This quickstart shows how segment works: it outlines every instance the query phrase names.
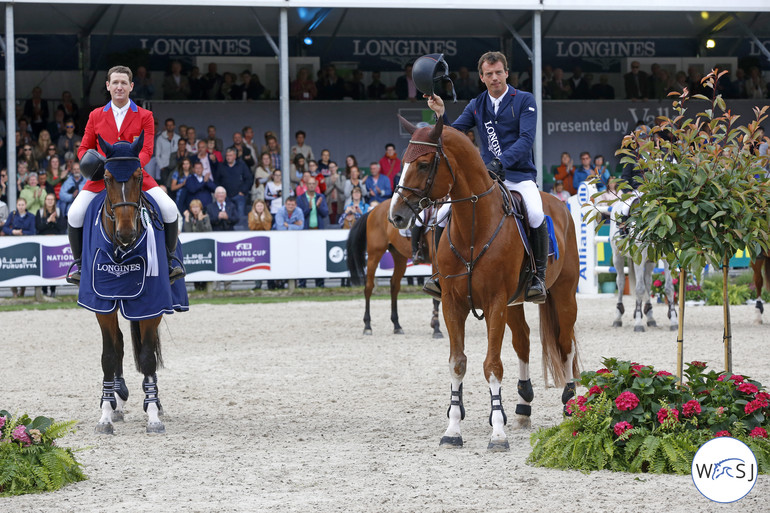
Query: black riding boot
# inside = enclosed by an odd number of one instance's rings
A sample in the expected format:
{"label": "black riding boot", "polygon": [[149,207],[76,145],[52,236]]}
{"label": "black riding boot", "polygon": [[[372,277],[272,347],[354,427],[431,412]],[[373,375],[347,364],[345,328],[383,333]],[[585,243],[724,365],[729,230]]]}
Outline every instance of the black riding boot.
{"label": "black riding boot", "polygon": [[181,264],[174,255],[176,250],[178,237],[178,225],[176,221],[171,223],[164,223],[165,239],[169,270],[169,279],[172,284],[178,279],[185,276],[185,272]]}
{"label": "black riding boot", "polygon": [[421,251],[421,240],[425,228],[423,224],[420,226],[416,225],[411,228],[411,236],[412,258],[413,264],[420,264],[427,263],[429,259],[425,254],[425,250]]}
{"label": "black riding boot", "polygon": [[81,277],[81,263],[82,251],[83,227],[77,228],[68,225],[68,236],[72,254],[74,261],[73,265],[77,265],[77,270],[66,276],[66,281],[72,284],[79,285]]}
{"label": "black riding boot", "polygon": [[532,303],[541,304],[545,302],[547,293],[546,284],[546,271],[548,259],[549,245],[549,240],[547,226],[545,220],[538,228],[530,229],[531,236],[530,241],[533,253],[536,269],[535,275],[525,295],[525,300]]}
{"label": "black riding boot", "polygon": [[[441,291],[439,283],[437,278],[430,277],[425,283],[423,287],[423,291],[430,295],[434,298],[440,301],[441,299]],[[444,227],[436,226],[435,228],[434,235],[435,249],[437,250],[441,236],[444,230]]]}

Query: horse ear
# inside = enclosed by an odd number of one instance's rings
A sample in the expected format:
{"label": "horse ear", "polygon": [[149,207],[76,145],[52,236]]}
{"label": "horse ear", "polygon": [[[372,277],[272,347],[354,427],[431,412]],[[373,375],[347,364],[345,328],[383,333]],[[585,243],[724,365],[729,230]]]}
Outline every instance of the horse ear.
{"label": "horse ear", "polygon": [[131,148],[132,152],[136,155],[139,155],[143,146],[145,132],[142,130],[140,134],[131,144]]}
{"label": "horse ear", "polygon": [[443,131],[443,116],[438,118],[437,123],[433,127],[429,135],[430,140],[434,142],[438,142],[440,138]]}
{"label": "horse ear", "polygon": [[417,126],[416,126],[412,124],[403,117],[400,115],[398,115],[399,120],[401,125],[410,135],[414,133],[417,129]]}
{"label": "horse ear", "polygon": [[108,143],[98,134],[97,133],[97,138],[99,145],[106,156],[110,155],[112,153],[113,149],[112,145]]}

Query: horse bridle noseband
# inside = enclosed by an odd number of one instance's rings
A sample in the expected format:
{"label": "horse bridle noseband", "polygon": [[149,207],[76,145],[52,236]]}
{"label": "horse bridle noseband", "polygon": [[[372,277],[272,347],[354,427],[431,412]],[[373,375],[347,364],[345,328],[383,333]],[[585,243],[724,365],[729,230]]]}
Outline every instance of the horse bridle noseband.
{"label": "horse bridle noseband", "polygon": [[[395,192],[417,217],[423,209],[442,203],[436,200],[432,200],[430,197],[442,156],[446,162],[452,177],[452,186],[456,181],[455,173],[444,151],[441,143],[441,139],[436,143],[424,141],[409,140],[409,145],[413,144],[429,146],[436,148],[427,180],[423,190],[411,187],[407,187],[400,184],[396,185]],[[401,190],[410,192],[418,197],[417,208],[407,201]]]}

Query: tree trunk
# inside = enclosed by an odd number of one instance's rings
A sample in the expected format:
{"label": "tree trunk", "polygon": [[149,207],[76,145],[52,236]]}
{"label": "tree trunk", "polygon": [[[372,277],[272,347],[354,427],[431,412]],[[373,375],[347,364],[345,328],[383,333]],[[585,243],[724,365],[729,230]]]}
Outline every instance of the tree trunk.
{"label": "tree trunk", "polygon": [[677,376],[681,385],[683,381],[683,329],[685,305],[686,284],[686,271],[684,267],[681,266],[679,276],[679,302],[677,348]]}
{"label": "tree trunk", "polygon": [[724,327],[724,334],[723,339],[724,349],[725,371],[732,373],[732,355],[731,334],[730,311],[730,307],[728,293],[728,278],[730,254],[725,254],[723,262],[723,305]]}

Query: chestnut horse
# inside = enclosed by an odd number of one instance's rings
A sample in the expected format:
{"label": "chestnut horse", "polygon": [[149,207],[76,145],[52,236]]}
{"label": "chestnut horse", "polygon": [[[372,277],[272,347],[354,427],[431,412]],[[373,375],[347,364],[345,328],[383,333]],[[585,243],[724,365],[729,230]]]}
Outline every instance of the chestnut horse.
{"label": "chestnut horse", "polygon": [[[391,199],[387,199],[359,218],[351,229],[347,241],[347,263],[353,285],[360,286],[364,278],[364,268],[366,268],[365,294],[364,335],[371,335],[370,299],[375,285],[375,272],[385,252],[390,251],[394,264],[393,272],[390,283],[391,303],[391,317],[395,334],[404,334],[403,330],[399,323],[397,303],[401,280],[405,273],[407,262],[412,252],[410,240],[400,234],[398,230],[388,223],[387,217]],[[433,300],[433,313],[430,325],[433,330],[433,338],[443,338],[438,315],[438,300]],[[426,237],[430,254],[433,253],[433,230],[426,230]]]}
{"label": "chestnut horse", "polygon": [[[761,296],[763,284],[766,289],[770,291],[770,252],[765,251],[761,254],[751,261],[751,267],[753,271],[753,281],[757,295],[755,307],[755,324],[763,324],[763,318],[764,306]],[[764,281],[763,278],[763,269],[764,271]]]}
{"label": "chestnut horse", "polygon": [[[441,445],[453,447],[463,446],[460,423],[465,413],[462,398],[462,384],[467,364],[465,352],[465,323],[471,309],[478,318],[485,318],[487,329],[487,351],[484,363],[484,373],[491,395],[491,410],[489,420],[492,430],[488,450],[508,450],[508,442],[503,427],[507,421],[501,398],[503,374],[501,351],[506,323],[511,330],[513,346],[519,359],[518,403],[516,409],[516,424],[520,427],[530,427],[531,403],[534,395],[529,376],[530,329],[525,320],[520,277],[531,278],[526,268],[532,264],[520,236],[517,220],[504,207],[504,196],[509,194],[488,172],[477,150],[465,135],[450,127],[444,127],[441,118],[434,127],[417,128],[402,118],[401,123],[412,136],[404,158],[404,168],[390,207],[390,220],[398,228],[410,227],[420,211],[450,195],[453,213],[438,246],[436,259],[445,321],[450,340],[449,364],[451,387],[451,399],[448,411],[449,425],[441,440]],[[559,255],[558,259],[550,258],[546,278],[548,293],[546,302],[539,306],[544,374],[550,373],[558,386],[564,386],[561,401],[565,404],[575,393],[573,378],[578,373],[576,340],[574,330],[577,314],[576,293],[579,275],[579,265],[575,227],[565,204],[550,194],[541,194],[545,213],[552,219]]]}

